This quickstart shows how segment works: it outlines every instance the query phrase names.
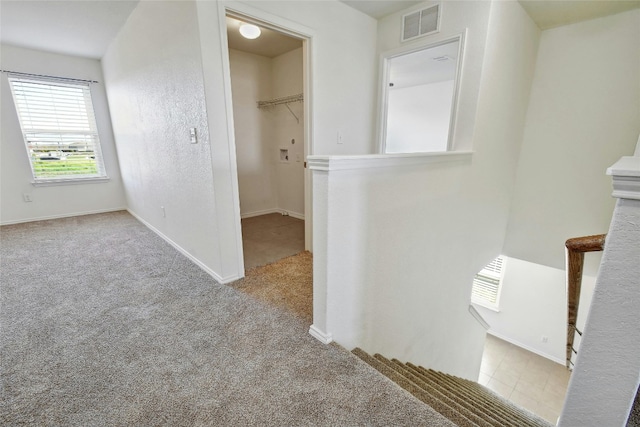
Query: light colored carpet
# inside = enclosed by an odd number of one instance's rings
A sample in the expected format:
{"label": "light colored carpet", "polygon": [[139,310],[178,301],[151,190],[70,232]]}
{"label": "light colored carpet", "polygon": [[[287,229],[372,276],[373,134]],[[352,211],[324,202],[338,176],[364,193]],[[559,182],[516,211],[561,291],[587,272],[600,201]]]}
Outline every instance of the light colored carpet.
{"label": "light colored carpet", "polygon": [[232,283],[231,286],[253,297],[270,304],[281,307],[298,316],[310,326],[313,321],[312,311],[313,301],[312,268],[312,256],[310,252],[306,251],[263,266],[254,268],[248,271],[243,279]]}
{"label": "light colored carpet", "polygon": [[323,345],[308,335],[308,323],[284,310],[263,303],[214,280],[125,212],[112,213],[0,227],[0,344],[1,382],[0,397],[0,425],[89,426],[313,426],[450,426],[454,425],[339,346]]}

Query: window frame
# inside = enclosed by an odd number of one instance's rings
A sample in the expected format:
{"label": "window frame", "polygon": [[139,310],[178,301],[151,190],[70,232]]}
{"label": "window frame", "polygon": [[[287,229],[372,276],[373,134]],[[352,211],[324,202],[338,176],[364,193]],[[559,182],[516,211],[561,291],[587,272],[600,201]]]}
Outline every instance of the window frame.
{"label": "window frame", "polygon": [[[474,276],[471,295],[471,303],[488,309],[496,312],[500,312],[500,300],[506,268],[507,261],[507,257],[500,255],[493,260]],[[476,280],[482,280],[484,279],[490,281],[497,281],[497,284],[495,294],[495,302],[492,302],[488,299],[479,297],[476,291]],[[499,274],[494,273],[489,267],[499,259],[501,264]]]}
{"label": "window frame", "polygon": [[[32,186],[46,186],[70,184],[78,184],[94,182],[109,182],[103,155],[91,87],[92,81],[79,80],[68,78],[34,75],[19,73],[9,73],[8,81],[25,148],[29,163],[32,177]],[[29,114],[29,107],[24,108],[19,102],[26,101],[24,94],[20,94],[20,84],[38,84],[50,87],[59,88],[64,87],[78,89],[82,91],[84,109],[83,113],[86,117],[86,123],[82,123],[90,130],[48,128],[34,128],[25,127],[25,122]],[[64,136],[76,135],[84,135],[83,139],[92,140],[93,165],[97,173],[86,174],[72,173],[62,174],[55,176],[43,176],[37,172],[34,163],[34,159],[30,146],[30,138],[37,134],[57,137],[60,145]],[[71,116],[57,114],[55,101],[52,100],[51,105],[46,106],[56,115],[52,116],[56,119],[61,118],[71,118]],[[76,96],[76,101],[80,98]]]}
{"label": "window frame", "polygon": [[395,58],[426,50],[447,44],[457,42],[459,43],[451,107],[446,149],[441,151],[423,151],[404,153],[393,153],[398,154],[446,153],[458,150],[456,146],[456,131],[463,72],[467,35],[468,29],[459,33],[447,36],[431,34],[431,36],[417,42],[413,40],[409,43],[380,54],[379,65],[379,80],[377,126],[377,147],[379,154],[388,155],[387,150],[387,129],[389,94],[390,61]]}

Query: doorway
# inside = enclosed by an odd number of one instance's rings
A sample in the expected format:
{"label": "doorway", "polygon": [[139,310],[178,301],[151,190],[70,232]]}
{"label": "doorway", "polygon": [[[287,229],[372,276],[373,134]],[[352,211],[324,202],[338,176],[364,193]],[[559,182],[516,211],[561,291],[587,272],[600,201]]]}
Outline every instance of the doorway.
{"label": "doorway", "polygon": [[243,15],[227,12],[226,21],[233,111],[244,263],[245,271],[301,252],[310,248],[310,227],[308,215],[309,196],[307,192],[308,178],[305,159],[309,152],[305,103],[305,70],[306,58],[305,39]]}

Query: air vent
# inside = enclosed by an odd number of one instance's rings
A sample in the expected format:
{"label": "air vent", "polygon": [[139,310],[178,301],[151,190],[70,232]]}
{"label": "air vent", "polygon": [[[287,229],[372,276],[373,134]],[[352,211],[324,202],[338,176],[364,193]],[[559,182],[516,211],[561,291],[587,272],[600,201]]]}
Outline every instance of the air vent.
{"label": "air vent", "polygon": [[428,8],[407,14],[402,17],[403,22],[402,41],[406,41],[431,34],[439,31],[439,11],[440,5],[438,4]]}

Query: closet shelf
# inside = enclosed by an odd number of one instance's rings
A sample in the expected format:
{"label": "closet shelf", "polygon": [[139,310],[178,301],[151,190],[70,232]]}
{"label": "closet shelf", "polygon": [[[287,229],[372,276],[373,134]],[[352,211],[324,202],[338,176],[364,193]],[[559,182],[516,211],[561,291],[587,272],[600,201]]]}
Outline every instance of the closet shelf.
{"label": "closet shelf", "polygon": [[294,102],[303,102],[303,95],[301,92],[300,94],[292,95],[288,96],[265,101],[257,101],[258,108],[265,108],[283,104],[286,104]]}

